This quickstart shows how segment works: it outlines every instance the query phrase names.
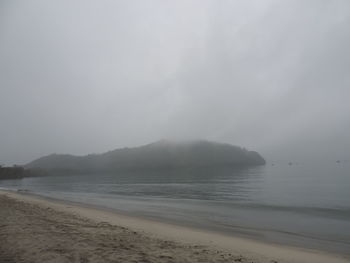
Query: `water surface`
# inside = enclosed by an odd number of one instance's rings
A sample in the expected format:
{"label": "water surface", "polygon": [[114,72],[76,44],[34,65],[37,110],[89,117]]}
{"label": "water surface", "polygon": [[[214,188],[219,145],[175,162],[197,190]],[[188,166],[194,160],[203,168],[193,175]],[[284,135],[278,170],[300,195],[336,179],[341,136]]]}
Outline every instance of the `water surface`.
{"label": "water surface", "polygon": [[137,172],[129,173],[70,175],[0,181],[0,187],[14,189],[25,189],[37,194],[60,199],[84,203],[122,211],[130,214],[177,223],[247,236],[269,241],[311,248],[325,249],[330,251],[350,254],[350,163],[296,164],[279,163],[273,166],[269,164],[265,166],[239,170],[225,169],[201,169],[180,171]]}

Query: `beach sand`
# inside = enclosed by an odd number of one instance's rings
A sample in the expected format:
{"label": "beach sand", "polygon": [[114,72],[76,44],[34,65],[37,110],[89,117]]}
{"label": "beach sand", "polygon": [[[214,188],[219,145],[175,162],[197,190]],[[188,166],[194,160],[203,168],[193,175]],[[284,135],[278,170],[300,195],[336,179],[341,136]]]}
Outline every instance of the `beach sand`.
{"label": "beach sand", "polygon": [[143,219],[100,209],[86,207],[74,204],[50,200],[30,195],[6,191],[0,191],[0,262],[14,263],[19,262],[119,262],[169,262],[254,262],[259,263],[288,262],[333,263],[350,262],[348,258],[329,254],[319,251],[307,250],[260,242],[202,230]]}

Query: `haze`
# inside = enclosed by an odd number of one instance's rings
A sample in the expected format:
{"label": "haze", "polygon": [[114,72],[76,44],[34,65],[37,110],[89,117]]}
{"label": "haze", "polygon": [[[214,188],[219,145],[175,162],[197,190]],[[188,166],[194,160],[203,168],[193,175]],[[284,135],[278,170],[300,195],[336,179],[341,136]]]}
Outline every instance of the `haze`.
{"label": "haze", "polygon": [[49,153],[64,153],[79,154],[98,153],[121,147],[142,145],[164,138],[180,140],[197,138],[230,143],[258,151],[268,160],[326,160],[349,159],[350,97],[350,2],[346,0],[236,1],[167,1],[163,0],[143,1],[88,1],[2,0],[0,7],[0,164],[22,164]]}

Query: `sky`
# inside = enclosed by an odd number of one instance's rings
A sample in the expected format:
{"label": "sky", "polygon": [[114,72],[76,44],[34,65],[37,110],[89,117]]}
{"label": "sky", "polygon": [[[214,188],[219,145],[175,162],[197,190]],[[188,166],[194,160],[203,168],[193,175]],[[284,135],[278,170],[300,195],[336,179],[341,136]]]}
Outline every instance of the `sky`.
{"label": "sky", "polygon": [[42,156],[53,153],[67,153],[80,155],[103,152],[117,148],[138,146],[162,139],[186,140],[191,139],[202,139],[228,143],[258,151],[268,160],[289,160],[294,161],[350,159],[350,1],[346,0],[219,0],[118,0],[52,0],[1,0],[0,5],[0,164],[24,164]]}

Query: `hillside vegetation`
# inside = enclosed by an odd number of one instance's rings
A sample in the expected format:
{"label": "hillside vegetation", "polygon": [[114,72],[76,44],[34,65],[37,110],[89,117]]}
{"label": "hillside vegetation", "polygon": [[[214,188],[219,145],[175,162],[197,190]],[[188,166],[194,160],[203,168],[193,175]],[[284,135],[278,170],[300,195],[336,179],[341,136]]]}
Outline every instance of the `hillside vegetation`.
{"label": "hillside vegetation", "polygon": [[27,168],[39,168],[52,171],[83,172],[109,172],[121,170],[160,169],[170,169],[200,167],[241,167],[261,165],[265,165],[265,160],[256,152],[247,150],[243,148],[227,144],[205,141],[175,142],[173,141],[163,140],[140,147],[119,149],[100,154],[92,154],[84,156],[78,156],[58,154],[54,154],[40,158],[26,165]]}

